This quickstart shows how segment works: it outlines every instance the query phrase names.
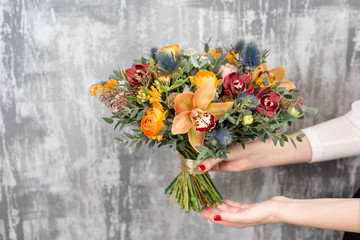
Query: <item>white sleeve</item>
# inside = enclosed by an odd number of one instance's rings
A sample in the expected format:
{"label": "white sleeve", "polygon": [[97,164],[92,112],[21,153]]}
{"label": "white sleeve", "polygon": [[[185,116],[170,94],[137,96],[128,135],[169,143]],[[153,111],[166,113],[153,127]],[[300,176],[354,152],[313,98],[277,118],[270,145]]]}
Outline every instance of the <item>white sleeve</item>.
{"label": "white sleeve", "polygon": [[357,100],[352,104],[351,111],[342,116],[302,130],[309,140],[312,150],[312,158],[311,162],[316,162],[360,155],[360,100]]}

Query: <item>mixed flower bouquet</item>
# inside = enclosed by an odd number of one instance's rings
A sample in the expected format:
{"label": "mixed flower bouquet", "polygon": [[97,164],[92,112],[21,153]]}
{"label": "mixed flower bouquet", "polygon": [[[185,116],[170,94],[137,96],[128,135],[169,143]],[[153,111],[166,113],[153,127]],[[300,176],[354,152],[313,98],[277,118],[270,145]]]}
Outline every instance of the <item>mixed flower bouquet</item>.
{"label": "mixed flower bouquet", "polygon": [[[265,60],[269,53],[268,49],[261,52],[255,43],[241,40],[229,49],[218,47],[210,51],[208,42],[204,44],[204,53],[191,48],[181,50],[178,45],[168,46],[159,49],[151,48],[150,57],[135,60],[132,68],[115,70],[113,75],[109,75],[109,80],[90,86],[90,95],[95,96],[111,110],[112,116],[104,119],[108,124],[116,123],[114,129],[122,130],[126,126],[132,126],[132,132],[123,132],[117,139],[122,147],[135,145],[136,152],[145,143],[150,149],[155,145],[161,146],[168,145],[180,154],[182,171],[166,189],[165,193],[170,192],[170,202],[177,203],[188,213],[191,209],[199,211],[206,206],[212,206],[222,201],[222,197],[214,185],[209,174],[199,171],[198,167],[205,158],[227,158],[227,145],[240,143],[245,149],[245,143],[257,139],[264,141],[271,138],[276,146],[277,142],[282,146],[290,140],[296,148],[295,142],[290,135],[294,132],[281,130],[284,126],[304,117],[313,115],[317,112],[312,108],[304,106],[302,97],[295,97],[296,87],[292,82],[284,80],[285,70],[282,66],[268,71]],[[300,141],[303,135],[298,135],[295,140]]]}

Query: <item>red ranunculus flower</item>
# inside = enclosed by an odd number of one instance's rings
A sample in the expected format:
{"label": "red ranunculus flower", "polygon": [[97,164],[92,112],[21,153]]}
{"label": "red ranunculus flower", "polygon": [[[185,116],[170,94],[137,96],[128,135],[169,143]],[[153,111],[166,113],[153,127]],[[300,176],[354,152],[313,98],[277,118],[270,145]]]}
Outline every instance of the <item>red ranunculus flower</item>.
{"label": "red ranunculus flower", "polygon": [[[281,97],[281,95],[277,92],[273,92],[269,94],[267,94],[265,95],[260,98],[260,104],[256,109],[258,113],[261,113],[265,111],[265,114],[270,117],[272,117],[276,116],[274,112],[278,109],[279,105],[279,101]],[[266,91],[268,89],[267,87]],[[262,90],[265,88],[261,89]]]}
{"label": "red ranunculus flower", "polygon": [[129,80],[126,81],[133,87],[148,87],[151,85],[152,81],[152,77],[149,78],[149,75],[151,75],[148,70],[148,69],[150,65],[148,62],[145,66],[142,64],[135,64],[133,68],[129,68],[125,70],[125,73],[129,79]]}
{"label": "red ranunculus flower", "polygon": [[[224,90],[224,94],[225,93],[231,97],[233,98],[233,94],[232,93],[242,92],[246,89],[246,85],[251,81],[251,77],[248,75],[241,75],[240,78],[236,72],[233,72],[225,76],[224,80],[223,85],[226,90]],[[252,88],[249,88],[246,93],[248,94],[252,94],[253,90],[253,86]]]}

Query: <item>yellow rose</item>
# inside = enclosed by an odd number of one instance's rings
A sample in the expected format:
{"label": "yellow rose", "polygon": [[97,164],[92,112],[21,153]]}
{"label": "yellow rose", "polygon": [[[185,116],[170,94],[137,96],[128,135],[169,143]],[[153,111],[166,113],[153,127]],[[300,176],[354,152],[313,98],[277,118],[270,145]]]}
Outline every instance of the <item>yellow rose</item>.
{"label": "yellow rose", "polygon": [[217,86],[221,81],[221,79],[218,80],[216,76],[213,72],[209,71],[204,71],[200,70],[195,76],[196,77],[190,77],[190,81],[197,86],[197,89],[209,82],[213,82],[215,87],[216,89],[217,87]]}

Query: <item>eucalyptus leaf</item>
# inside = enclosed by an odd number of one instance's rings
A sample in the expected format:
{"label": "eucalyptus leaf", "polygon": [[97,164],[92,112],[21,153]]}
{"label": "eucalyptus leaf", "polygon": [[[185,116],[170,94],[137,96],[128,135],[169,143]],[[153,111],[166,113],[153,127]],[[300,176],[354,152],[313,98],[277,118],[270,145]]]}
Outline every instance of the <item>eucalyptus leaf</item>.
{"label": "eucalyptus leaf", "polygon": [[110,124],[111,124],[115,121],[113,119],[104,117],[102,119],[106,122]]}

